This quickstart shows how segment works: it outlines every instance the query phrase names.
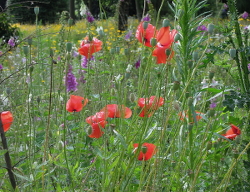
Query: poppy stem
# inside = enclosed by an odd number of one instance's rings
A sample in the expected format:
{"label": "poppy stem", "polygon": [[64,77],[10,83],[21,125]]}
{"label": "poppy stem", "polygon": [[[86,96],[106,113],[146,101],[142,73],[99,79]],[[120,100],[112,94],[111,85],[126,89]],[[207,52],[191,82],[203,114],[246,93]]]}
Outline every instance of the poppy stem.
{"label": "poppy stem", "polygon": [[3,145],[3,149],[7,150],[7,151],[4,155],[7,168],[7,169],[9,176],[10,181],[13,188],[14,189],[16,189],[16,181],[14,175],[12,171],[12,168],[10,156],[8,151],[8,147],[6,137],[4,131],[2,122],[1,117],[1,112],[0,115],[0,129],[2,144]]}

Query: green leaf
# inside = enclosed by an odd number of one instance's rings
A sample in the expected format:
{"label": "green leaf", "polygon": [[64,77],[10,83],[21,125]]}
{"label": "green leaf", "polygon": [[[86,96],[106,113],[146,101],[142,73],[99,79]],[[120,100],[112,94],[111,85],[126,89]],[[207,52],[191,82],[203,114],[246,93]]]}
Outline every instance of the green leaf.
{"label": "green leaf", "polygon": [[24,180],[31,182],[32,182],[31,178],[21,175],[17,173],[13,172],[14,174],[15,175],[21,179]]}
{"label": "green leaf", "polygon": [[123,136],[120,134],[114,129],[113,130],[113,131],[117,137],[120,141],[124,148],[127,148],[127,145]]}
{"label": "green leaf", "polygon": [[223,91],[224,90],[213,88],[205,88],[200,91],[205,91],[213,93],[219,93]]}
{"label": "green leaf", "polygon": [[6,149],[4,150],[0,150],[0,155],[5,155],[3,154],[7,153],[8,150]]}
{"label": "green leaf", "polygon": [[145,139],[148,139],[152,133],[156,128],[157,126],[157,122],[156,122],[153,127],[150,128],[147,133],[145,137]]}

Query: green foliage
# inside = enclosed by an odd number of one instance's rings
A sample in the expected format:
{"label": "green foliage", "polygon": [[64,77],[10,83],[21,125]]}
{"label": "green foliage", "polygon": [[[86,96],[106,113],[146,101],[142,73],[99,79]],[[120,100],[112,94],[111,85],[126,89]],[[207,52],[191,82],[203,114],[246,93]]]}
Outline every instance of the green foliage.
{"label": "green foliage", "polygon": [[18,28],[11,25],[12,24],[10,16],[5,12],[0,12],[0,37],[3,41],[8,42],[8,40],[11,36],[15,37],[13,36],[18,36],[19,34],[19,30]]}
{"label": "green foliage", "polygon": [[38,6],[40,10],[39,11],[39,21],[40,21],[44,24],[53,23],[58,22],[58,20],[62,11],[67,10],[68,10],[68,1],[66,0],[52,0],[54,1],[48,0],[43,0],[36,2],[32,3],[30,2],[26,2],[22,0],[8,0],[7,4],[11,6],[11,5],[15,6],[9,10],[11,14],[15,16],[15,21],[21,23],[27,23],[34,24],[36,20],[36,18],[34,12],[34,7]]}

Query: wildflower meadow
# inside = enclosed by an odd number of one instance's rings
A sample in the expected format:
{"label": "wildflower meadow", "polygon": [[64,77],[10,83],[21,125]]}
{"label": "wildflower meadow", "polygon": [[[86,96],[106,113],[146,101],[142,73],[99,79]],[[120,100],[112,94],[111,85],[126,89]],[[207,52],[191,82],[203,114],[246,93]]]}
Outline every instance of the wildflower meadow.
{"label": "wildflower meadow", "polygon": [[221,192],[250,191],[250,47],[249,43],[250,19],[248,12],[239,13],[233,0],[222,6],[224,18],[212,17],[210,12],[200,12],[206,5],[207,1],[187,0],[174,0],[168,2],[171,10],[170,17],[161,17],[160,13],[164,0],[162,0],[160,9],[153,15],[145,11],[141,21],[129,16],[127,31],[118,30],[116,17],[95,19],[87,9],[85,18],[75,22],[63,11],[58,23],[43,25],[39,22],[40,7],[35,7],[34,14],[37,22],[31,25],[17,23],[13,25],[20,30],[20,35],[9,38],[0,48],[0,132],[1,136],[0,153],[0,191],[23,191],[126,192],[153,192],[210,191]]}

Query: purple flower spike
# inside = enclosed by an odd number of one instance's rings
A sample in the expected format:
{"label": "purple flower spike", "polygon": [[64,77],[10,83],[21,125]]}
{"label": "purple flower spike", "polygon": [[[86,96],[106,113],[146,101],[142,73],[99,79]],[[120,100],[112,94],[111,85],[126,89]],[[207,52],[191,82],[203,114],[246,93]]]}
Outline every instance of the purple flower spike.
{"label": "purple flower spike", "polygon": [[250,62],[248,65],[248,69],[250,72]]}
{"label": "purple flower spike", "polygon": [[130,39],[132,35],[132,31],[130,29],[127,34],[125,36],[125,40],[129,40]]}
{"label": "purple flower spike", "polygon": [[1,63],[0,66],[0,70],[3,70],[3,67]]}
{"label": "purple flower spike", "polygon": [[138,69],[140,67],[141,61],[139,58],[135,64],[135,68]]}
{"label": "purple flower spike", "polygon": [[78,90],[77,89],[77,86],[78,84],[74,75],[72,72],[72,67],[70,64],[69,67],[68,72],[66,77],[66,81],[65,83],[67,88],[67,92],[74,91]]}
{"label": "purple flower spike", "polygon": [[86,18],[89,23],[92,23],[96,20],[94,18],[89,11],[86,13]]}
{"label": "purple flower spike", "polygon": [[240,16],[244,19],[247,19],[249,15],[246,11]]}
{"label": "purple flower spike", "polygon": [[8,41],[8,44],[11,46],[9,47],[14,47],[15,45],[15,40],[12,36]]}
{"label": "purple flower spike", "polygon": [[208,31],[207,27],[205,25],[201,25],[197,27],[197,31]]}
{"label": "purple flower spike", "polygon": [[147,15],[143,18],[142,17],[142,21],[147,21],[148,23],[151,19],[149,14],[145,14]]}

